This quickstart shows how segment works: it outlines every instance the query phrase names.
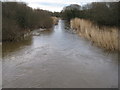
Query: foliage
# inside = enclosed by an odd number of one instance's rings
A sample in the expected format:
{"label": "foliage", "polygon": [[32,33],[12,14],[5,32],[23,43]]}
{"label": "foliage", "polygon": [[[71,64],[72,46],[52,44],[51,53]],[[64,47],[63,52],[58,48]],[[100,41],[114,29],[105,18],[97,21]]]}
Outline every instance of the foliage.
{"label": "foliage", "polygon": [[61,12],[62,14],[62,18],[66,20],[70,21],[70,19],[72,19],[76,17],[79,17],[79,12],[81,12],[77,9],[71,9],[69,10],[63,10],[65,11]]}
{"label": "foliage", "polygon": [[120,2],[95,2],[93,3],[87,4],[82,7],[82,9],[78,10],[72,10],[74,11],[68,10],[64,10],[66,11],[62,12],[62,18],[68,20],[69,20],[76,17],[81,18],[88,19],[99,25],[112,26],[120,26],[120,19],[119,14],[120,16],[120,10],[119,12],[120,8]]}
{"label": "foliage", "polygon": [[15,40],[23,35],[25,31],[30,29],[31,30],[37,28],[51,28],[53,23],[53,22],[50,16],[48,11],[46,11],[39,9],[33,9],[29,7],[24,3],[10,2],[3,2],[2,5],[3,11],[2,9],[2,13],[3,19],[2,20],[3,24],[2,22],[3,26],[2,24],[3,28],[3,38],[1,39],[6,40]]}
{"label": "foliage", "polygon": [[59,17],[57,18],[61,17],[60,12],[53,12],[52,15],[54,17]]}

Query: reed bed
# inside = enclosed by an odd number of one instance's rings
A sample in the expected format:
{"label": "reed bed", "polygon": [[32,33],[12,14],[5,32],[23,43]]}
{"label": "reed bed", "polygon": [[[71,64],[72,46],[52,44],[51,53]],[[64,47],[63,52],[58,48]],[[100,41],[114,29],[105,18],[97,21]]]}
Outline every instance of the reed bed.
{"label": "reed bed", "polygon": [[58,23],[59,18],[55,17],[51,17],[53,20],[53,24],[55,25],[59,24]]}
{"label": "reed bed", "polygon": [[99,26],[92,23],[91,21],[77,18],[74,18],[76,19],[72,19],[70,22],[70,25],[72,29],[76,31],[80,36],[86,38],[91,41],[92,41],[92,43],[100,47],[105,48],[105,49],[114,51],[119,50],[120,52],[120,49],[118,45],[118,39],[119,41],[118,32],[118,28],[114,27],[108,27],[104,26],[100,27]]}

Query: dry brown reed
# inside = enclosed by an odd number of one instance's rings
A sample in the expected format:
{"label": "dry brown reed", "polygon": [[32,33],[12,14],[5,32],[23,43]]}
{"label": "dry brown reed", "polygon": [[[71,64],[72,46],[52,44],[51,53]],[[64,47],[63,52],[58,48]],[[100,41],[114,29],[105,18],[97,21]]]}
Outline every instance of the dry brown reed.
{"label": "dry brown reed", "polygon": [[100,27],[92,23],[91,21],[77,18],[74,18],[76,19],[72,19],[70,22],[70,25],[72,29],[73,29],[82,37],[84,37],[93,42],[93,44],[97,44],[96,45],[106,49],[108,50],[112,50],[112,51],[116,50],[120,50],[120,48],[118,46],[118,39],[119,41],[118,37],[119,39],[118,34],[118,28],[114,27],[108,27],[104,26]]}
{"label": "dry brown reed", "polygon": [[59,24],[58,23],[59,18],[55,17],[51,17],[53,20],[53,24],[55,25]]}

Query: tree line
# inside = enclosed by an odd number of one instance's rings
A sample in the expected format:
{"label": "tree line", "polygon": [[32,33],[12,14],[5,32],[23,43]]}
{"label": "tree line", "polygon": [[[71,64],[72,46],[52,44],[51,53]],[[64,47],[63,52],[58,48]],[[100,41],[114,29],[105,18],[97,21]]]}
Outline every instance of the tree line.
{"label": "tree line", "polygon": [[66,20],[70,21],[72,19],[76,17],[86,19],[88,19],[92,21],[96,24],[100,25],[101,27],[101,25],[110,26],[120,26],[120,16],[119,18],[120,12],[120,2],[92,2],[94,3],[87,4],[83,6],[79,9],[75,9],[77,8],[69,10],[65,10],[61,12],[61,17]]}
{"label": "tree line", "polygon": [[51,18],[51,12],[45,10],[39,9],[33,9],[27,6],[25,3],[21,2],[2,2],[2,36],[3,34],[2,40],[4,41],[8,40],[6,41],[11,41],[15,40],[24,35],[24,32],[28,30],[32,30],[38,28],[51,28],[53,24],[53,20]]}

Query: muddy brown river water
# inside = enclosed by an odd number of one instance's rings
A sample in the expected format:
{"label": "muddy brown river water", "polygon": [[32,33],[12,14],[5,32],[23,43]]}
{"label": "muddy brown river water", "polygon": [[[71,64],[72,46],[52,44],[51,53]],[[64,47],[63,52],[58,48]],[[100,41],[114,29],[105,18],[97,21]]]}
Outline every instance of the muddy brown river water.
{"label": "muddy brown river water", "polygon": [[65,25],[63,20],[59,20],[58,25],[54,26],[53,30],[43,31],[44,32],[39,32],[39,30],[35,30],[34,33],[40,33],[40,35],[32,36],[27,39],[23,41],[19,42],[4,43],[3,46],[3,55],[4,55],[2,63],[3,75],[2,80],[3,78],[2,84],[3,82],[3,88],[117,88],[118,86],[118,57],[117,53],[113,52],[109,53],[104,51],[104,50],[90,44],[92,43],[88,41],[87,40],[80,37],[70,31],[65,29]]}

